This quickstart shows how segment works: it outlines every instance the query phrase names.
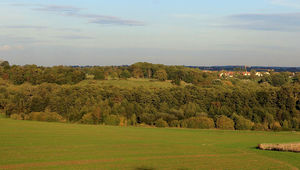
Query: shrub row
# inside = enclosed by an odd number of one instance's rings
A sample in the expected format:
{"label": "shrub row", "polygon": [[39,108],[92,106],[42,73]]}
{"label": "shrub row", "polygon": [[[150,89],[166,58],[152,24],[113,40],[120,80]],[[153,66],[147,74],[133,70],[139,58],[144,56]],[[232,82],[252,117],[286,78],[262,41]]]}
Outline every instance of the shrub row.
{"label": "shrub row", "polygon": [[[244,117],[233,114],[232,118],[223,115],[215,117],[215,120],[206,116],[192,117],[188,119],[180,120],[174,120],[169,123],[162,118],[157,119],[153,125],[153,126],[161,128],[168,127],[186,128],[203,129],[213,129],[215,128],[225,130],[275,130],[273,131],[287,130],[283,122],[283,126],[278,122],[273,122],[269,124],[267,122],[263,123],[254,123]],[[118,126],[118,125],[125,126],[136,126],[137,124],[135,115],[129,119],[116,115],[106,115],[103,119],[102,123],[99,123],[102,117],[95,115],[95,113],[86,113],[78,123],[89,124],[100,124]],[[13,114],[9,117],[16,120],[32,120],[36,121],[57,122],[67,122],[64,118],[58,114],[54,112],[33,112],[29,114]],[[143,122],[140,124],[144,124]]]}

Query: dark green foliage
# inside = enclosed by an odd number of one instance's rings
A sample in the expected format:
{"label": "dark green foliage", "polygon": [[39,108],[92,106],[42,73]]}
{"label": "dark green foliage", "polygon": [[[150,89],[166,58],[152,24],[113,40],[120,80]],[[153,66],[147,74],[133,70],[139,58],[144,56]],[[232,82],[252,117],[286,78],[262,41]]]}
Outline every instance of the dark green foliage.
{"label": "dark green foliage", "polygon": [[[288,120],[290,129],[295,129],[299,128],[299,111],[296,110],[296,100],[292,98],[295,95],[282,95],[282,89],[274,90],[275,98],[266,98],[261,102],[256,101],[261,99],[261,97],[255,97],[257,93],[255,90],[248,92],[245,96],[245,91],[225,89],[214,90],[214,88],[210,88],[192,87],[188,86],[184,88],[180,87],[166,90],[162,89],[155,91],[149,91],[143,88],[134,90],[126,89],[121,90],[113,87],[100,87],[96,85],[73,85],[61,86],[53,84],[45,84],[34,86],[25,84],[12,88],[6,86],[1,86],[0,105],[4,110],[8,116],[12,114],[28,114],[32,112],[44,112],[46,108],[50,108],[52,112],[56,112],[65,119],[72,122],[78,122],[93,124],[101,124],[105,116],[113,114],[122,116],[130,120],[129,124],[144,123],[150,125],[154,125],[156,120],[162,118],[171,126],[178,126],[180,121],[181,126],[186,127],[198,127],[197,125],[188,124],[183,120],[188,120],[189,118],[206,116],[205,112],[209,111],[209,116],[222,115],[231,116],[231,112],[236,112],[238,116],[233,116],[236,129],[251,129],[251,120],[256,123],[266,124],[268,128],[272,129],[274,121],[279,121]],[[95,109],[98,105],[102,114],[96,114]],[[217,127],[225,129],[218,122],[216,118]],[[291,98],[291,100],[282,100],[281,97],[286,98]],[[281,95],[280,99],[275,97]],[[131,117],[136,114],[135,118]],[[199,128],[205,128],[200,126]]]}
{"label": "dark green foliage", "polygon": [[271,81],[272,85],[277,86],[281,86],[288,82],[289,81],[289,77],[288,73],[278,73],[271,75]]}
{"label": "dark green foliage", "polygon": [[199,105],[198,105],[194,103],[191,102],[183,106],[184,114],[185,117],[187,118],[196,116],[196,114],[199,110],[200,111]]}
{"label": "dark green foliage", "polygon": [[1,67],[8,68],[10,66],[8,61],[3,61],[0,65]]}
{"label": "dark green foliage", "polygon": [[130,118],[128,122],[128,125],[136,126],[137,124],[137,119],[135,114],[133,114]]}
{"label": "dark green foliage", "polygon": [[164,120],[161,118],[155,121],[155,126],[158,127],[168,127],[168,123]]}
{"label": "dark green foliage", "polygon": [[251,130],[254,125],[254,123],[247,119],[246,119],[242,116],[241,116],[234,114],[232,117],[235,123],[235,129],[238,130]]}
{"label": "dark green foliage", "polygon": [[293,79],[294,82],[296,83],[300,83],[300,73],[296,73]]}
{"label": "dark green foliage", "polygon": [[104,71],[100,70],[95,70],[94,73],[94,79],[97,80],[104,80],[105,78],[105,76]]}
{"label": "dark green foliage", "polygon": [[116,115],[107,115],[104,119],[104,123],[107,125],[112,125],[116,126],[120,124],[120,118]]}
{"label": "dark green foliage", "polygon": [[281,86],[287,83],[288,81],[289,83],[289,73],[284,72],[282,73],[273,73],[269,76],[267,76],[263,77],[261,81],[259,82],[267,82],[274,86]]}
{"label": "dark green foliage", "polygon": [[131,77],[131,73],[126,69],[127,70],[122,71],[121,75],[120,73],[120,78],[126,79]]}
{"label": "dark green foliage", "polygon": [[3,72],[3,76],[8,75],[7,79],[8,79],[15,84],[18,85],[28,82],[35,85],[47,82],[47,83],[68,84],[75,84],[85,79],[85,74],[82,69],[78,68],[68,67],[63,66],[47,67],[39,67],[35,65],[17,66],[14,65],[8,69],[7,69]]}
{"label": "dark green foliage", "polygon": [[140,121],[139,123],[145,123],[149,125],[155,124],[154,123],[155,119],[155,115],[150,113],[143,113],[138,117]]}
{"label": "dark green foliage", "polygon": [[286,120],[284,120],[282,124],[282,129],[285,130],[290,130],[291,128],[290,122]]}
{"label": "dark green foliage", "polygon": [[213,119],[206,117],[192,117],[184,121],[186,125],[187,128],[193,128],[206,129],[210,129],[215,128],[215,125]]}
{"label": "dark green foliage", "polygon": [[300,119],[294,118],[291,120],[291,125],[293,129],[299,129],[300,123]]}
{"label": "dark green foliage", "polygon": [[85,110],[85,108],[81,109],[86,111],[82,111],[86,113],[87,114],[82,113],[84,114],[81,120],[81,123],[88,124],[98,124],[103,122],[103,118],[101,112],[101,110],[98,106],[94,111],[87,113],[85,112],[88,112],[88,109]]}
{"label": "dark green foliage", "polygon": [[177,79],[172,80],[172,83],[179,86],[181,84],[181,80],[179,78],[175,78]]}
{"label": "dark green foliage", "polygon": [[[297,81],[297,77],[291,78],[289,73],[273,73],[269,76],[264,76],[259,84],[257,79],[241,79],[227,80],[219,79],[217,74],[179,66],[171,66],[155,65],[148,63],[138,63],[131,66],[78,68],[60,66],[52,67],[39,67],[34,65],[20,66],[12,66],[6,69],[0,67],[1,82],[0,87],[0,109],[9,117],[13,117],[17,119],[23,119],[32,113],[56,113],[68,122],[78,122],[90,124],[104,124],[117,125],[121,124],[134,125],[141,123],[153,126],[159,120],[163,120],[171,127],[210,128],[215,128],[214,123],[211,118],[215,119],[217,128],[224,129],[233,129],[231,117],[234,121],[234,128],[240,130],[247,130],[251,129],[260,130],[274,129],[293,130],[299,129],[300,119],[300,85]],[[131,77],[140,78],[157,78],[160,72],[164,75],[162,81],[168,79],[179,85],[166,88],[151,88],[142,86],[135,88],[120,88],[114,85],[106,86],[101,84],[106,78],[113,79],[126,79]],[[85,75],[94,75],[94,79],[98,79],[102,81],[91,80],[93,76],[81,83],[78,83],[85,79]],[[217,81],[221,83],[213,83]]]}
{"label": "dark green foliage", "polygon": [[170,127],[180,127],[180,121],[176,120],[174,120],[170,122]]}

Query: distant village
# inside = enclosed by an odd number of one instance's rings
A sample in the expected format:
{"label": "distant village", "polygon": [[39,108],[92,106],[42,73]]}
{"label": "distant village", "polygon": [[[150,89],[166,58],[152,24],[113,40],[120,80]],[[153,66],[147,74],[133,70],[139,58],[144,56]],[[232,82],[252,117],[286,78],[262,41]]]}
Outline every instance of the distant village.
{"label": "distant village", "polygon": [[247,67],[246,65],[243,71],[241,68],[235,69],[239,71],[221,71],[221,73],[219,75],[220,78],[224,77],[222,78],[230,77],[230,78],[238,76],[252,76],[250,75],[254,76],[261,77],[268,75],[270,75],[270,72],[275,70],[265,69],[264,71],[258,72],[254,70],[253,70],[249,72],[247,68]]}
{"label": "distant village", "polygon": [[[271,75],[271,72],[278,72],[273,69],[264,69],[260,68],[259,71],[257,71],[253,69],[250,70],[246,65],[244,68],[238,67],[236,67],[232,70],[202,70],[205,72],[218,72],[218,76],[221,78],[230,78],[243,76],[247,77],[249,76],[262,77]],[[295,72],[286,71],[289,75],[290,79],[291,78],[295,76]],[[218,68],[221,67],[223,66],[218,66]],[[251,71],[248,71],[249,70]]]}
{"label": "distant village", "polygon": [[[205,72],[218,72],[218,76],[221,78],[231,78],[245,76],[243,77],[253,76],[258,77],[262,77],[271,75],[271,72],[286,72],[288,73],[290,78],[294,77],[298,71],[299,73],[300,71],[300,67],[276,67],[254,66],[250,67],[244,66],[184,66],[186,67],[193,68],[197,68]],[[8,61],[7,61],[0,59],[0,65],[4,66],[5,65],[9,65]],[[83,68],[90,67],[94,67],[92,66],[81,66],[76,65],[70,67],[79,67]],[[121,65],[127,67],[129,66],[127,65]]]}
{"label": "distant village", "polygon": [[270,72],[257,72],[253,73],[246,71],[242,72],[234,71],[221,71],[221,74],[220,72],[219,77],[232,77],[230,78],[237,76],[251,76],[253,74],[258,77],[262,77],[268,75],[270,75]]}
{"label": "distant village", "polygon": [[187,66],[185,67],[193,68],[197,68],[201,70],[214,71],[224,71],[222,70],[229,71],[239,71],[243,70],[249,72],[252,70],[256,70],[258,72],[294,72],[300,72],[300,67],[288,67],[270,66]]}

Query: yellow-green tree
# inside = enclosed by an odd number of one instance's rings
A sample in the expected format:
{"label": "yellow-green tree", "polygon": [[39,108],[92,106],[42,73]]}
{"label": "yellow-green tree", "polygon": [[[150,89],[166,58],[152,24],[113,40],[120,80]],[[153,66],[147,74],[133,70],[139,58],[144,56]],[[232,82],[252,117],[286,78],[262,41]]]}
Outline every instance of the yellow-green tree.
{"label": "yellow-green tree", "polygon": [[168,77],[167,72],[163,69],[161,69],[157,71],[156,72],[154,76],[154,78],[159,79],[157,80],[164,81],[168,79]]}

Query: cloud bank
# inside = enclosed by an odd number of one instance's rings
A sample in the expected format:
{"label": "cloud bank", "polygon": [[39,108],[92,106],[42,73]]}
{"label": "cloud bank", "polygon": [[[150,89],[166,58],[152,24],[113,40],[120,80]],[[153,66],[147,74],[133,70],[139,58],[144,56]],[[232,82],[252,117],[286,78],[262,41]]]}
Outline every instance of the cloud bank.
{"label": "cloud bank", "polygon": [[271,4],[283,6],[288,7],[300,9],[300,1],[298,0],[269,0]]}
{"label": "cloud bank", "polygon": [[70,40],[80,40],[89,39],[93,39],[93,37],[85,36],[73,35],[70,35],[66,36],[58,36],[58,38]]}
{"label": "cloud bank", "polygon": [[52,5],[32,4],[28,5],[22,4],[11,4],[14,6],[29,6],[33,7],[31,9],[35,11],[38,11],[51,13],[64,16],[80,18],[84,18],[87,19],[88,23],[91,23],[105,25],[111,25],[132,26],[143,26],[147,25],[145,23],[141,21],[128,19],[124,19],[120,17],[114,16],[110,16],[94,14],[90,14],[82,13],[83,8],[79,8],[72,6],[68,6]]}
{"label": "cloud bank", "polygon": [[13,46],[9,45],[3,45],[1,46],[0,47],[0,51],[9,51],[16,50],[20,50],[24,49],[24,47],[20,45]]}
{"label": "cloud bank", "polygon": [[16,29],[38,29],[36,30],[48,29],[48,27],[44,26],[40,26],[26,25],[8,25],[6,26],[0,26],[0,28]]}
{"label": "cloud bank", "polygon": [[233,28],[246,29],[256,30],[273,31],[299,31],[300,29],[300,13],[287,13],[285,14],[241,14],[229,16],[229,18],[232,24],[226,25]]}

